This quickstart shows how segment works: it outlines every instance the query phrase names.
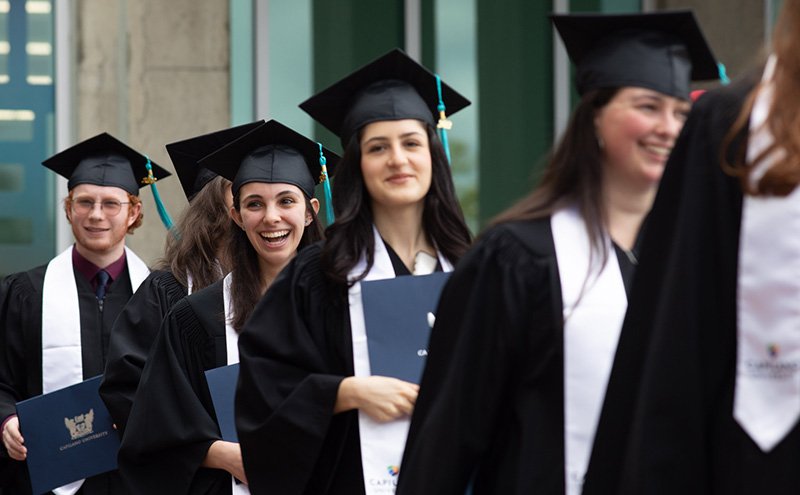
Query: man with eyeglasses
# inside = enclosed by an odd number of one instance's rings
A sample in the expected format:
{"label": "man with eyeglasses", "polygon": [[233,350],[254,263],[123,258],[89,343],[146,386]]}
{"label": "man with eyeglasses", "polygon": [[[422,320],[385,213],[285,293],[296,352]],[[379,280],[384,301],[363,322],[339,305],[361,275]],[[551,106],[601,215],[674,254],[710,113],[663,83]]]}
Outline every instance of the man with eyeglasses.
{"label": "man with eyeglasses", "polygon": [[[43,164],[68,179],[68,195],[63,205],[75,239],[73,245],[45,265],[6,277],[0,287],[0,421],[2,425],[2,446],[0,450],[4,479],[0,479],[0,493],[28,494],[32,492],[26,463],[27,451],[16,414],[15,404],[20,401],[69,386],[102,374],[106,361],[110,330],[117,316],[149,271],[144,262],[125,246],[126,237],[142,224],[142,206],[138,194],[151,166],[154,178],[163,178],[170,174],[141,154],[105,133],[82,142],[46,160]],[[113,471],[55,489],[57,495],[123,494],[124,490],[117,472]]]}

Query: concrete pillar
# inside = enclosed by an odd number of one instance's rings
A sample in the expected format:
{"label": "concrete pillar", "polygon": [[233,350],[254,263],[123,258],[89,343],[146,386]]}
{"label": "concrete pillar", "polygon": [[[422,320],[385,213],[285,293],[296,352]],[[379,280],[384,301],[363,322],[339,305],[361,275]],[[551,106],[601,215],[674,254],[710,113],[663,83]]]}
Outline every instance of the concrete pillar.
{"label": "concrete pillar", "polygon": [[[84,139],[106,130],[148,156],[163,167],[174,172],[164,144],[224,128],[230,124],[228,1],[198,2],[194,0],[81,0],[78,15],[77,91],[78,139]],[[141,193],[145,215],[144,225],[128,238],[128,245],[150,265],[162,255],[166,230],[159,219],[150,187]],[[172,218],[176,220],[187,203],[177,177],[173,176],[157,184],[159,192]]]}

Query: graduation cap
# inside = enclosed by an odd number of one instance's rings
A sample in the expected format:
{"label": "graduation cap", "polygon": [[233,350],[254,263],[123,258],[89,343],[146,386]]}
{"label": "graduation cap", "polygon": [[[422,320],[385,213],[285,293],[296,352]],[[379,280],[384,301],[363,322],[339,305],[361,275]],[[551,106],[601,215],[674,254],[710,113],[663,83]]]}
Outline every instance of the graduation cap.
{"label": "graduation cap", "polygon": [[399,49],[394,49],[359,69],[300,104],[301,108],[333,133],[339,136],[344,147],[358,129],[371,122],[391,120],[416,119],[435,125],[437,115],[444,120],[445,102],[450,115],[470,105],[470,101],[443,82],[439,78]]}
{"label": "graduation cap", "polygon": [[155,181],[171,175],[168,171],[149,160],[147,156],[141,154],[107,133],[103,133],[79,143],[45,160],[42,164],[68,179],[68,191],[80,184],[91,184],[101,186],[118,187],[133,195],[138,195],[140,188],[150,184],[148,165],[152,167],[152,174]]}
{"label": "graduation cap", "polygon": [[324,157],[326,164],[333,168],[340,157],[330,150],[274,120],[270,120],[203,159],[198,164],[232,181],[234,196],[243,185],[251,182],[286,183],[297,186],[309,198],[313,198],[315,185],[327,179],[322,169],[321,158]]}
{"label": "graduation cap", "polygon": [[690,96],[690,80],[718,79],[719,75],[718,65],[692,11],[679,11],[610,15],[586,14],[550,15],[551,20],[561,36],[570,57],[576,66],[576,85],[580,95],[593,89],[627,86],[642,87],[687,100]]}
{"label": "graduation cap", "polygon": [[254,122],[210,133],[184,140],[167,144],[166,148],[174,165],[186,197],[190,199],[201,190],[204,186],[219,175],[197,164],[200,160],[263,124],[263,120]]}

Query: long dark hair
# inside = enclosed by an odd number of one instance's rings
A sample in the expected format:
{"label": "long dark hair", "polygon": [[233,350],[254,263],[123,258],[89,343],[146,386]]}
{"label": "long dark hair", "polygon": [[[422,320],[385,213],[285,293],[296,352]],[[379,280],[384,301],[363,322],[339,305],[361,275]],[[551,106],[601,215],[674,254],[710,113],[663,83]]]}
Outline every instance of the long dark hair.
{"label": "long dark hair", "polygon": [[[229,222],[231,233],[227,242],[228,250],[228,259],[237,261],[233,264],[232,272],[231,295],[232,312],[234,316],[232,324],[235,331],[239,333],[262,295],[261,289],[263,285],[258,259],[258,254],[245,233],[231,218]],[[310,225],[306,226],[297,248],[298,252],[307,246],[324,238],[323,230],[309,199],[305,198],[306,212],[310,213],[313,221]],[[233,202],[235,208],[238,213],[241,207],[239,194],[238,190]]]}
{"label": "long dark hair", "polygon": [[192,197],[188,206],[181,215],[174,230],[168,234],[163,257],[157,263],[157,269],[169,269],[181,286],[188,287],[188,274],[191,274],[193,292],[203,289],[221,279],[230,270],[226,251],[223,247],[227,241],[231,221],[225,198],[230,181],[222,177],[216,177]]}
{"label": "long dark hair", "polygon": [[618,92],[620,88],[606,88],[586,92],[574,112],[562,139],[555,149],[543,173],[540,183],[531,193],[494,219],[492,225],[508,222],[533,220],[551,215],[565,204],[571,202],[576,202],[581,215],[584,220],[593,252],[600,253],[603,260],[607,257],[606,246],[602,240],[605,232],[604,221],[606,212],[602,196],[602,153],[595,130],[594,121],[598,111],[608,103]]}
{"label": "long dark hair", "polygon": [[[342,160],[338,164],[333,184],[333,204],[336,220],[326,231],[326,241],[321,254],[321,266],[328,280],[335,284],[348,283],[348,273],[355,267],[364,251],[366,251],[367,268],[356,280],[364,278],[374,263],[373,213],[361,170],[361,156],[360,141],[363,128],[348,141]],[[429,239],[448,261],[455,264],[470,246],[471,236],[456,196],[449,166],[443,146],[433,126],[423,122],[428,136],[432,163],[432,179],[430,188],[425,197],[422,221],[424,230]]]}

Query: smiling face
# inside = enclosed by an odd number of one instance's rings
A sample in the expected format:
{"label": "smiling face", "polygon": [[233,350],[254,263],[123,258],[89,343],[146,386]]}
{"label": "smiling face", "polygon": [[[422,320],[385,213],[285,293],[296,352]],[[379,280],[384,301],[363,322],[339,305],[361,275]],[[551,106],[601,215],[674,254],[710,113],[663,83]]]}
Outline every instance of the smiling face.
{"label": "smiling face", "polygon": [[390,208],[421,204],[431,185],[432,171],[432,162],[427,132],[420,121],[412,119],[393,121],[384,121],[367,124],[363,129],[360,141],[361,156],[361,168],[365,185],[370,196],[373,208]]}
{"label": "smiling face", "polygon": [[[77,249],[85,257],[91,260],[98,256],[105,256],[109,254],[121,255],[128,229],[136,220],[141,210],[141,204],[131,205],[127,191],[117,187],[101,186],[90,184],[78,184],[71,192],[70,206],[66,210],[76,242]],[[102,201],[115,201],[122,203],[119,213],[113,216],[108,215],[101,206]],[[92,209],[87,213],[77,213],[74,205],[78,202],[94,202]]]}
{"label": "smiling face", "polygon": [[657,184],[663,174],[664,166],[690,110],[690,103],[652,90],[635,87],[626,87],[620,89],[608,103],[598,111],[595,120],[596,133],[603,143],[604,174],[608,180],[624,182],[628,187],[649,188]]}
{"label": "smiling face", "polygon": [[[271,272],[276,268],[280,269],[288,263],[295,255],[306,225],[313,220],[311,212],[307,211],[305,196],[297,186],[281,183],[250,182],[243,185],[239,191],[239,211],[232,207],[231,215],[234,220],[246,233],[251,244],[258,254],[260,265]],[[310,199],[313,208],[317,209],[319,204],[316,199]]]}

